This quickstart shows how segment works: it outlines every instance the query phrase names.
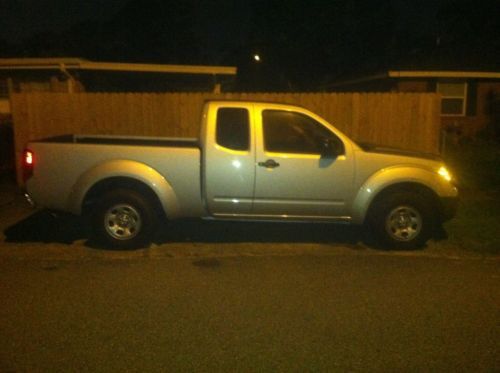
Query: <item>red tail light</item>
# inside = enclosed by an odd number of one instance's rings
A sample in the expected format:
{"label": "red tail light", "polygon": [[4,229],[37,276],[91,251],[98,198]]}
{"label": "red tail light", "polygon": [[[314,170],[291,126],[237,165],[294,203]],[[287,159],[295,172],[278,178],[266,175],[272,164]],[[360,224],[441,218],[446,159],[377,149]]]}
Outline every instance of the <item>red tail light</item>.
{"label": "red tail light", "polygon": [[32,166],[33,164],[33,153],[31,151],[27,150],[25,152],[25,162],[27,166]]}
{"label": "red tail light", "polygon": [[34,165],[35,161],[35,157],[33,151],[29,150],[30,149],[25,149],[23,152],[23,181],[26,182],[33,174]]}

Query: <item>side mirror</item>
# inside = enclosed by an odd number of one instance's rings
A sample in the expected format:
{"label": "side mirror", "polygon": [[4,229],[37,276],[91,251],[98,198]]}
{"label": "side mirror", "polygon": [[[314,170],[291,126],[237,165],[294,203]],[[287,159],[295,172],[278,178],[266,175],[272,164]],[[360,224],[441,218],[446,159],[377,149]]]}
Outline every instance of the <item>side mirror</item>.
{"label": "side mirror", "polygon": [[333,138],[324,138],[322,142],[322,150],[321,155],[322,157],[331,158],[336,158],[336,157],[345,153],[345,150],[344,145],[341,140],[335,137],[331,137]]}

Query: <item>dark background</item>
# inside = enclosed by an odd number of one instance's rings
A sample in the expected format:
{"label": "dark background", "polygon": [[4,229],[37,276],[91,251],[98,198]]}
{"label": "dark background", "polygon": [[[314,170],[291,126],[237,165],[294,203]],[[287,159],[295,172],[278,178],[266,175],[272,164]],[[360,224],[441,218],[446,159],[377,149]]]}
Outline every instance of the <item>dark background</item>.
{"label": "dark background", "polygon": [[[237,88],[241,90],[272,90],[279,91],[328,89],[328,84],[336,80],[377,72],[390,68],[419,69],[495,70],[499,68],[500,34],[500,2],[496,0],[434,0],[408,1],[404,0],[280,1],[273,0],[241,2],[215,0],[202,2],[191,0],[0,0],[0,58],[15,57],[79,57],[98,61],[182,64],[230,65],[239,67]],[[261,55],[261,62],[254,61],[253,54]]]}

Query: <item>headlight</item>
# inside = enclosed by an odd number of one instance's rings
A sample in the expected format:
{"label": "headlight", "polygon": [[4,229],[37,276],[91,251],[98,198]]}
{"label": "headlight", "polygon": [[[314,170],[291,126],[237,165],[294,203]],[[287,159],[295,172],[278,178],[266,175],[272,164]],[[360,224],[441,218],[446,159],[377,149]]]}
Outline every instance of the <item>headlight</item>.
{"label": "headlight", "polygon": [[452,180],[452,176],[448,170],[447,170],[445,166],[443,166],[438,170],[438,174],[442,177],[447,181],[450,182]]}

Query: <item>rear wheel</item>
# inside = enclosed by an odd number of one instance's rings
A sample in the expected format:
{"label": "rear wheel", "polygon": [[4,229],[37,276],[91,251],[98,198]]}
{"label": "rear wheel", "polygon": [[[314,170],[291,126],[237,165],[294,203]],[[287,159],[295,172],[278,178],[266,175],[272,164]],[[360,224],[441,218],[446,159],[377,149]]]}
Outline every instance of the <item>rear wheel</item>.
{"label": "rear wheel", "polygon": [[369,222],[379,242],[387,248],[412,249],[418,248],[424,245],[430,237],[435,225],[435,220],[432,213],[431,204],[427,201],[425,197],[417,193],[407,192],[395,192],[385,196],[375,202],[370,212]]}
{"label": "rear wheel", "polygon": [[92,216],[92,224],[94,235],[98,242],[107,246],[120,249],[140,248],[149,245],[155,226],[155,221],[154,210],[150,202],[139,193],[132,190],[120,189],[109,192],[102,196],[97,205]]}

